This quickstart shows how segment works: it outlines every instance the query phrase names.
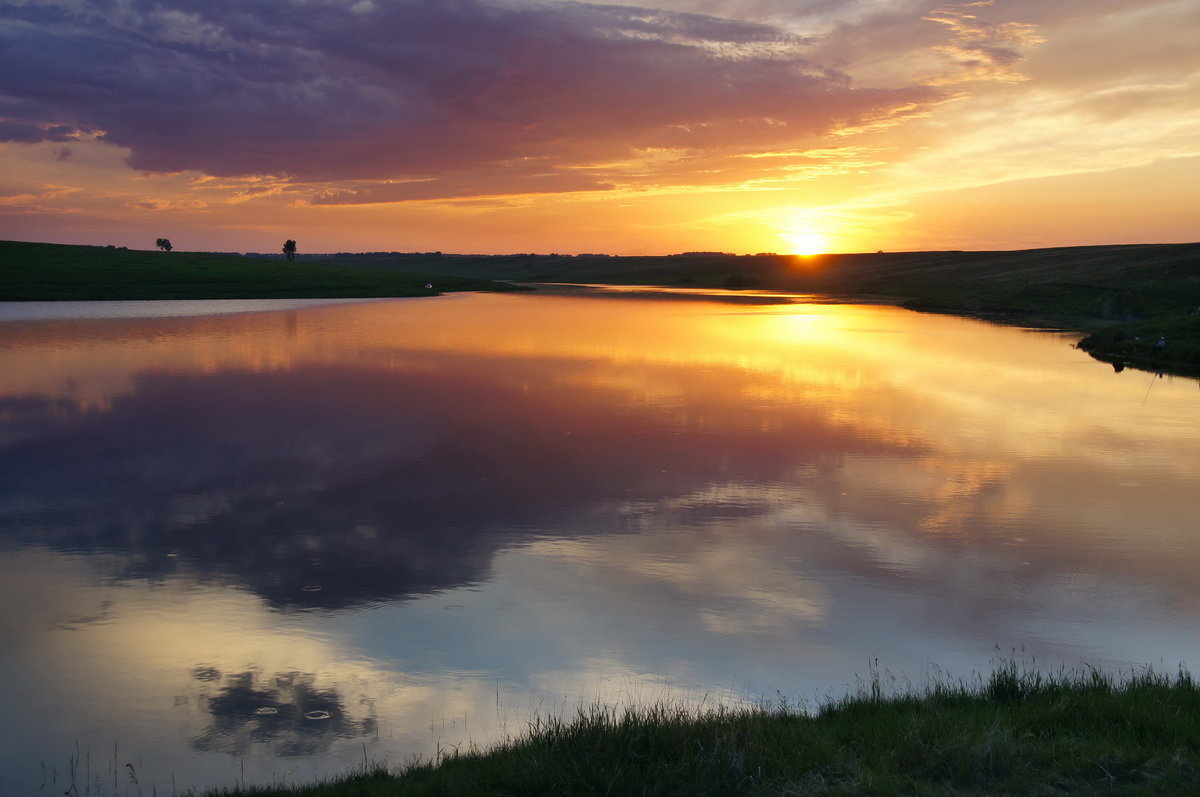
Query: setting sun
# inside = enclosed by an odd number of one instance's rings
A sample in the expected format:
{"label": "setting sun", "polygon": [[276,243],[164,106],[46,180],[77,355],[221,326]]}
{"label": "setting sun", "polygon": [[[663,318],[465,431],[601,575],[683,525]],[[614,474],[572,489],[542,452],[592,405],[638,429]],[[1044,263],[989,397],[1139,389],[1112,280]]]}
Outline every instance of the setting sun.
{"label": "setting sun", "polygon": [[790,248],[790,254],[805,255],[825,254],[829,248],[829,241],[823,234],[807,230],[798,230],[794,232],[784,234],[782,238]]}
{"label": "setting sun", "polygon": [[593,792],[761,793],[825,783],[846,793],[1145,790],[1200,780],[1200,598],[1200,225],[1199,0],[0,0],[0,620],[1,792],[225,794]]}
{"label": "setting sun", "polygon": [[[177,250],[272,252],[294,238],[302,254],[361,251],[650,255],[692,251],[817,253],[1049,247],[1193,240],[1200,165],[1194,93],[1200,74],[1191,40],[1195,3],[1113,1],[1065,14],[1057,4],[925,0],[879,3],[706,0],[421,2],[417,0],[280,0],[236,5],[178,0],[130,0],[126,3],[1,0],[6,64],[0,131],[0,239],[150,248],[165,235]],[[107,53],[102,91],[94,91],[97,52]]]}

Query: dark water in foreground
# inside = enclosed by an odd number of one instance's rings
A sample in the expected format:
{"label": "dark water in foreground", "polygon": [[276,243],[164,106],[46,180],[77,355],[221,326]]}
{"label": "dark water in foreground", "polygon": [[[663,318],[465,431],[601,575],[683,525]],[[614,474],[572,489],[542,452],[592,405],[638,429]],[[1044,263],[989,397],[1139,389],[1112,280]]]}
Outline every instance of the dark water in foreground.
{"label": "dark water in foreground", "polygon": [[463,295],[321,306],[219,303],[199,308],[258,312],[188,316],[196,308],[171,302],[55,307],[56,319],[2,320],[40,306],[0,306],[0,793],[166,793],[183,786],[303,780],[377,757],[399,765],[414,755],[520,732],[531,715],[573,711],[580,703],[676,700],[698,703],[782,696],[810,702],[851,689],[873,664],[918,683],[943,671],[965,676],[1015,647],[1043,664],[1200,665],[1200,427],[1197,383],[1113,370],[1072,349],[1066,337],[878,307],[819,304],[772,306],[555,296]]}

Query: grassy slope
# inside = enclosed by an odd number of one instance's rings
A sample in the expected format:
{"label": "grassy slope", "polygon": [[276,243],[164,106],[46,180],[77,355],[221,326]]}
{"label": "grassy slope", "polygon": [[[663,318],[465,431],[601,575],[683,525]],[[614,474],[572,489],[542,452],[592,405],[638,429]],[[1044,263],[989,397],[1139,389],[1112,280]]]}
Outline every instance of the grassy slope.
{"label": "grassy slope", "polygon": [[[229,298],[319,298],[429,296],[445,290],[503,290],[511,287],[470,277],[432,277],[428,275],[344,268],[325,264],[204,253],[141,251],[102,247],[13,242],[0,242],[0,301],[43,300],[190,299]],[[435,289],[425,289],[426,283],[434,283]]]}
{"label": "grassy slope", "polygon": [[1120,682],[1092,671],[1050,677],[1005,665],[983,683],[935,686],[924,693],[882,697],[877,682],[857,695],[823,707],[812,716],[786,709],[716,710],[700,713],[665,706],[620,712],[598,708],[583,712],[573,721],[540,721],[526,736],[490,751],[449,755],[438,764],[420,763],[394,775],[382,769],[308,787],[255,789],[218,793],[262,797],[311,797],[393,795],[658,795],[899,794],[1200,794],[1200,687],[1185,673],[1173,678],[1145,672]]}
{"label": "grassy slope", "polygon": [[787,291],[882,295],[955,311],[1032,313],[1115,319],[1142,314],[1152,305],[1178,310],[1200,306],[1200,244],[1077,247],[1003,252],[929,252],[825,255],[812,257],[705,255],[656,257],[629,257],[518,255],[493,257],[452,255],[370,256],[341,256],[322,260],[352,266],[520,280],[721,287],[729,284]]}
{"label": "grassy slope", "polygon": [[[1186,313],[1200,309],[1200,244],[1178,244],[1078,247],[1001,252],[942,252],[827,255],[814,257],[705,255],[634,257],[523,255],[497,256],[443,255],[354,255],[302,257],[295,262],[204,253],[137,251],[96,247],[0,242],[0,300],[215,298],[308,298],[418,296],[445,290],[495,290],[509,288],[490,280],[666,285],[700,287],[746,287],[858,297],[885,297],[918,309],[985,316],[1016,323],[1041,323],[1097,333],[1080,344],[1100,359],[1183,373],[1200,373],[1200,323]],[[1164,349],[1153,346],[1162,336],[1168,340]]]}
{"label": "grassy slope", "polygon": [[[704,255],[661,257],[627,257],[518,255],[501,257],[457,256],[344,256],[332,262],[376,269],[417,268],[428,272],[535,281],[666,285],[704,287],[747,287],[859,297],[886,297],[916,309],[986,316],[1001,321],[1058,326],[1088,332],[1107,330],[1082,344],[1101,359],[1181,372],[1200,372],[1200,332],[1186,314],[1200,307],[1200,243],[1056,248],[1000,252],[928,252],[827,255],[811,257]],[[1161,335],[1169,340],[1165,350],[1152,348]]]}

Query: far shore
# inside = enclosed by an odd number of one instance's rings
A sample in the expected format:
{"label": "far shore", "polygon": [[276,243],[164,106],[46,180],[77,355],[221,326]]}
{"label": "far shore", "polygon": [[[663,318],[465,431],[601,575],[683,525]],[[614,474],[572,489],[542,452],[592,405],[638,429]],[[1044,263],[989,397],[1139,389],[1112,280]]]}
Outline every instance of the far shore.
{"label": "far shore", "polygon": [[383,298],[433,296],[449,291],[519,291],[517,286],[480,277],[422,273],[418,271],[363,270],[309,260],[290,262],[284,259],[195,252],[166,252],[94,246],[77,246],[0,241],[0,301],[73,301],[228,299],[304,299]]}
{"label": "far shore", "polygon": [[852,301],[897,303],[912,309],[982,318],[1000,323],[1074,330],[1086,335],[1079,347],[1120,370],[1127,367],[1193,376],[1200,375],[1200,243],[1092,246],[1008,251],[887,252],[801,256],[696,252],[665,256],[547,255],[455,255],[436,252],[299,255],[293,263],[279,256],[133,250],[116,247],[0,242],[0,301],[63,300],[287,298],[376,298],[438,295],[448,291],[510,291],[545,283],[631,285],[718,290],[747,303],[770,301],[763,293],[815,294]]}

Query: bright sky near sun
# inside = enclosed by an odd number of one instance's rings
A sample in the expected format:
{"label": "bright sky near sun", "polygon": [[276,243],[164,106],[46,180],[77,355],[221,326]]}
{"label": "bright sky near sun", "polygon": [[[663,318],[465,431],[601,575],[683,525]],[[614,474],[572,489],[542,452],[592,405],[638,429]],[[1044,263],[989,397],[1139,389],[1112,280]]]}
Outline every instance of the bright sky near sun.
{"label": "bright sky near sun", "polygon": [[297,238],[301,251],[593,252],[649,254],[696,250],[798,252],[1001,248],[1200,240],[1200,4],[1193,0],[995,0],[948,4],[925,0],[302,0],[0,0],[0,238],[152,248],[157,237],[169,237],[177,249],[276,252],[285,238]]}

